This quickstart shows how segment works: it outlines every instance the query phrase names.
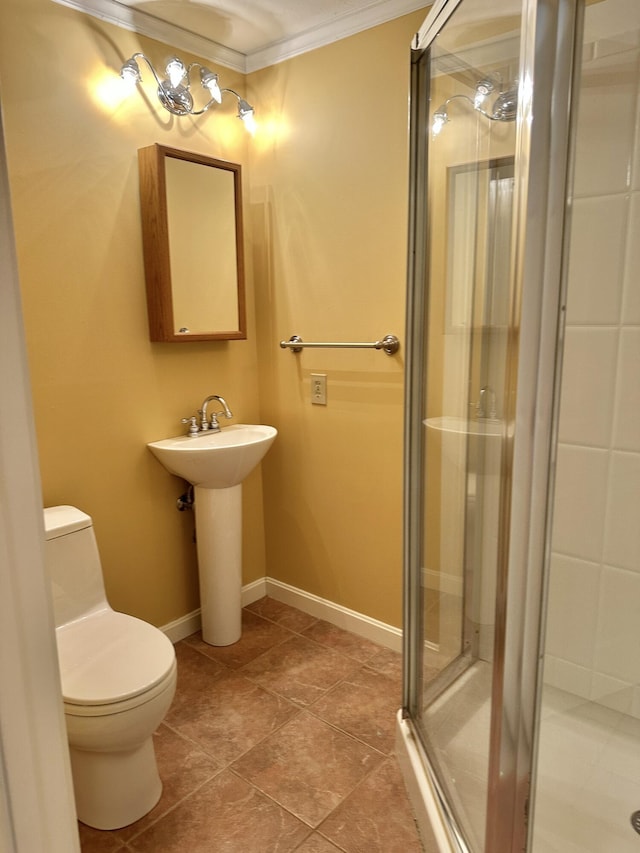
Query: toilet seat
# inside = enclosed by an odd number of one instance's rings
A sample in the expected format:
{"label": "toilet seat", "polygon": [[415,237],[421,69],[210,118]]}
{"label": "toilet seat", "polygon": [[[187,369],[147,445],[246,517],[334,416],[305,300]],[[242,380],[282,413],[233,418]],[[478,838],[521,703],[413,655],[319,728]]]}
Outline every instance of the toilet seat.
{"label": "toilet seat", "polygon": [[122,713],[137,708],[158,697],[166,691],[174,692],[177,673],[177,665],[175,660],[166,677],[149,690],[128,699],[104,704],[80,704],[67,701],[66,696],[63,700],[64,711],[65,715],[75,717],[93,717],[110,716]]}
{"label": "toilet seat", "polygon": [[65,712],[81,715],[96,715],[114,713],[146,702],[166,688],[175,669],[175,654],[172,643],[160,630],[134,617],[114,611],[107,606],[82,618],[58,628],[56,632]]}

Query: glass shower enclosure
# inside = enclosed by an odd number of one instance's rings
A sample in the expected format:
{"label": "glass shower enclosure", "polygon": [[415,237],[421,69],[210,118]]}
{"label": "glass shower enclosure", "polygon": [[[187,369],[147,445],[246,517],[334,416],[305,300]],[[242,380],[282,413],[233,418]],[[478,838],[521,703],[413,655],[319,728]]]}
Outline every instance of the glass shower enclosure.
{"label": "glass shower enclosure", "polygon": [[443,0],[435,4],[412,47],[411,158],[405,478],[405,678],[398,739],[410,792],[429,853],[632,853],[640,849],[640,134],[640,2],[632,0]]}
{"label": "glass shower enclosure", "polygon": [[405,676],[402,730],[424,772],[432,806],[427,808],[442,850],[500,853],[527,850],[541,663],[540,644],[548,535],[560,362],[557,345],[562,323],[566,188],[568,184],[574,59],[580,22],[580,4],[571,0],[442,0],[435,4],[412,49],[410,225],[405,484]]}

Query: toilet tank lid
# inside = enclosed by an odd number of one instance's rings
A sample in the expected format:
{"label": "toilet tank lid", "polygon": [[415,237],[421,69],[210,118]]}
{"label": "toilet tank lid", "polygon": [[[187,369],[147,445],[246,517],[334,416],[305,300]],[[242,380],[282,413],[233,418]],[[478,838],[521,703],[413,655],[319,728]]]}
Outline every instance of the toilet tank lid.
{"label": "toilet tank lid", "polygon": [[64,505],[54,507],[44,508],[44,522],[46,539],[49,540],[92,526],[92,520],[90,516],[73,506]]}

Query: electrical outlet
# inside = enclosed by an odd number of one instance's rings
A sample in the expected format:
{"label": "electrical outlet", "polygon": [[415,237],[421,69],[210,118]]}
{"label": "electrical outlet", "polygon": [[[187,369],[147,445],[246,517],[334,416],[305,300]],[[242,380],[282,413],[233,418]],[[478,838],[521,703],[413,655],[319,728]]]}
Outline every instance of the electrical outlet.
{"label": "electrical outlet", "polygon": [[311,374],[311,404],[326,405],[327,403],[327,378],[326,374]]}

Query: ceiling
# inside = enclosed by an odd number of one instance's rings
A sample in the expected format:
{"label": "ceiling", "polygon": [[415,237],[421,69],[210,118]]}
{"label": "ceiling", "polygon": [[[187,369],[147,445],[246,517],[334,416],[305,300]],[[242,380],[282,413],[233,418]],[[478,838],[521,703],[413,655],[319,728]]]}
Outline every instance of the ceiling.
{"label": "ceiling", "polygon": [[426,6],[432,0],[54,0],[80,11],[158,40],[243,72],[256,70],[393,19]]}

